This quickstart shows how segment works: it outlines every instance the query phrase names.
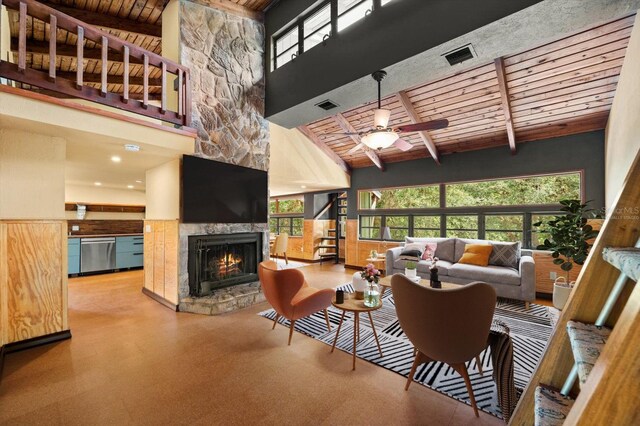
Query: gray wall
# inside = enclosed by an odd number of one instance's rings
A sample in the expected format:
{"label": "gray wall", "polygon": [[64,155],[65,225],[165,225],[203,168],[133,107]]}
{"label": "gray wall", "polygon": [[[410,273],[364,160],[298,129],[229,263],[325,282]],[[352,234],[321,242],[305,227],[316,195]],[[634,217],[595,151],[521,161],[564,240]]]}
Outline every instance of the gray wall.
{"label": "gray wall", "polygon": [[507,146],[441,156],[442,165],[438,166],[429,158],[386,164],[386,171],[382,172],[375,167],[354,169],[351,178],[351,188],[348,192],[348,218],[353,219],[357,218],[357,189],[371,189],[389,187],[441,183],[560,172],[582,170],[585,200],[593,200],[592,207],[597,208],[603,207],[605,202],[604,183],[604,130],[518,144],[518,154],[511,155]]}
{"label": "gray wall", "polygon": [[369,74],[446,42],[539,2],[541,0],[482,0],[480,7],[478,0],[396,0],[327,40],[325,45],[319,45],[301,55],[294,61],[271,72],[271,49],[270,42],[275,32],[295,21],[296,17],[318,4],[319,0],[282,0],[269,10],[265,17],[267,74],[266,79],[266,118],[277,113]]}

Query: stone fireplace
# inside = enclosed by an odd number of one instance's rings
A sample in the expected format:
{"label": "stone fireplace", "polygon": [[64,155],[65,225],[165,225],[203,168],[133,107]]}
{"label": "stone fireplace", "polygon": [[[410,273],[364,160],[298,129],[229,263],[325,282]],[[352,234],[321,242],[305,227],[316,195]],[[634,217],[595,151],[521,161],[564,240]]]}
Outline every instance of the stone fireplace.
{"label": "stone fireplace", "polygon": [[188,260],[190,296],[197,297],[208,296],[218,289],[258,281],[257,268],[262,259],[262,233],[239,233],[237,234],[202,235],[188,236]]}

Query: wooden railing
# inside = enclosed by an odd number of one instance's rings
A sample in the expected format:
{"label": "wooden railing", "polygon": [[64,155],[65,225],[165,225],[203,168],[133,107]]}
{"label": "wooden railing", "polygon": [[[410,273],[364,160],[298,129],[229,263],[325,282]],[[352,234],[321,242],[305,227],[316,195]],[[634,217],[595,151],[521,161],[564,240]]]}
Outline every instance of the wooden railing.
{"label": "wooden railing", "polygon": [[[191,107],[189,75],[189,69],[163,57],[110,34],[33,0],[0,0],[0,4],[19,12],[18,62],[16,64],[0,59],[0,77],[59,93],[68,96],[87,100],[179,125],[190,126]],[[27,15],[49,24],[49,72],[27,67]],[[63,29],[77,35],[77,68],[75,81],[56,76],[56,42],[58,29]],[[84,64],[83,57],[85,40],[93,41],[101,46],[101,78],[100,89],[83,84]],[[108,91],[108,61],[110,49],[122,57],[123,67],[122,83],[123,93],[112,93]],[[129,62],[143,64],[143,91],[141,102],[130,98]],[[161,103],[159,107],[149,103],[149,77],[151,66],[161,70]],[[177,77],[177,111],[167,110],[167,93],[175,88],[168,88],[168,73]]]}

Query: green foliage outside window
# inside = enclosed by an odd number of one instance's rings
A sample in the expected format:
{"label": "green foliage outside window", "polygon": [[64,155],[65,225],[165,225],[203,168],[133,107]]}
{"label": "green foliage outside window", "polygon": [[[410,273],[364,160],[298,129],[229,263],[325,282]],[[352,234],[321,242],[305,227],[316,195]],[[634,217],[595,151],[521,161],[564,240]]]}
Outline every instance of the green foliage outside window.
{"label": "green foliage outside window", "polygon": [[440,206],[439,196],[439,185],[430,185],[432,186],[409,187],[379,190],[359,191],[359,209],[398,209],[421,208],[436,208]]}
{"label": "green foliage outside window", "polygon": [[504,179],[488,181],[451,184],[446,184],[446,207],[498,206],[517,205],[541,205],[556,204],[562,199],[569,197],[580,199],[580,173],[572,173],[568,174]]}
{"label": "green foliage outside window", "polygon": [[304,201],[301,199],[271,199],[270,202],[270,214],[281,214],[300,213],[304,213]]}

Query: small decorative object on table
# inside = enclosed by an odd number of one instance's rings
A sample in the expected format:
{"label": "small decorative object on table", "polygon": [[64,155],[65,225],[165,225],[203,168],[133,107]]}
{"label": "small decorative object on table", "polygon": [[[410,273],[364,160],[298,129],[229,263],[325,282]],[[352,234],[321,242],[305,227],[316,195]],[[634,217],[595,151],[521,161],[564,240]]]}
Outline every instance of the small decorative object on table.
{"label": "small decorative object on table", "polygon": [[342,290],[336,290],[336,304],[340,304],[344,303],[344,291]]}
{"label": "small decorative object on table", "polygon": [[416,277],[417,275],[416,266],[417,266],[416,262],[412,261],[406,261],[405,266],[405,275],[409,278]]}
{"label": "small decorative object on table", "polygon": [[433,288],[441,288],[441,282],[439,281],[437,264],[438,258],[434,256],[431,260],[431,263],[429,268],[430,270],[430,286]]}
{"label": "small decorative object on table", "polygon": [[354,272],[352,279],[352,285],[354,289],[355,293],[355,299],[362,300],[364,299],[364,291],[368,282],[362,277],[362,272]]}
{"label": "small decorative object on table", "polygon": [[371,308],[379,306],[380,300],[380,286],[375,282],[369,282],[365,290],[364,295],[364,305]]}
{"label": "small decorative object on table", "polygon": [[371,250],[370,254],[370,258],[372,259],[376,259],[378,258],[378,254],[376,250]]}
{"label": "small decorative object on table", "polygon": [[[363,292],[361,297],[359,297],[358,291],[356,288],[356,299],[363,299],[365,295],[364,292],[366,292],[370,286],[370,285],[375,283],[377,288],[377,296],[379,301],[379,295],[380,293],[379,288],[377,285],[381,275],[380,271],[372,264],[370,262],[363,270],[360,274],[361,278],[368,283]],[[377,306],[377,304],[376,304],[372,306]]]}

